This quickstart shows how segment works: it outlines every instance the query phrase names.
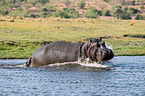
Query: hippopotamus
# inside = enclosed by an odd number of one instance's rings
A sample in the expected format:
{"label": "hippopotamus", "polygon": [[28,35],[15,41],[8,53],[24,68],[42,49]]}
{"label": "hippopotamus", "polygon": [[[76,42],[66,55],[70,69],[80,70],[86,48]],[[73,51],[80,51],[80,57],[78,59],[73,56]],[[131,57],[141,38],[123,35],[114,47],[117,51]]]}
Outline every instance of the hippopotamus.
{"label": "hippopotamus", "polygon": [[106,47],[105,42],[101,40],[103,39],[101,38],[97,39],[91,39],[89,40],[85,43],[75,43],[59,41],[54,42],[47,44],[43,46],[37,50],[30,56],[28,61],[26,63],[26,67],[34,67],[47,65],[57,63],[69,62],[76,61],[77,61],[79,57],[79,59],[84,60],[87,58],[91,61],[97,62],[109,60],[113,58],[114,56],[114,54],[112,50]]}

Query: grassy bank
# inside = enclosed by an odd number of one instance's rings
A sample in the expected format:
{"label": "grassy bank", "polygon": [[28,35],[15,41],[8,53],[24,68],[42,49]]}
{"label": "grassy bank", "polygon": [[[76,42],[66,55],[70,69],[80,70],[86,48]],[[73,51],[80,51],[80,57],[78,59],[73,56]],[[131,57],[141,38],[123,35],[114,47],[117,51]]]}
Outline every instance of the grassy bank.
{"label": "grassy bank", "polygon": [[136,35],[145,35],[145,21],[139,21],[133,20],[135,21],[112,20],[108,20],[88,19],[66,19],[52,18],[46,19],[40,18],[36,19],[20,18],[0,17],[0,58],[27,58],[35,51],[42,46],[50,42],[59,40],[63,41],[76,42],[85,42],[88,38],[92,38],[103,37],[106,42],[107,46],[112,46],[114,51],[115,55],[145,55],[145,39],[138,37],[139,38],[125,37],[123,36],[127,34]]}

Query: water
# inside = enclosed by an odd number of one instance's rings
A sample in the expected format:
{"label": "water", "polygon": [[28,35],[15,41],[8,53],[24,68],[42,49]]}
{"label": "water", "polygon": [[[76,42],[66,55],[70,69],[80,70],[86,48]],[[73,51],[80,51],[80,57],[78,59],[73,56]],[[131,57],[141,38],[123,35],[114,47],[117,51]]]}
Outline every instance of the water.
{"label": "water", "polygon": [[112,62],[113,68],[114,69],[104,69],[106,68],[100,69],[102,68],[89,67],[76,64],[71,64],[55,66],[49,66],[33,68],[26,68],[21,65],[27,61],[26,59],[17,60],[19,59],[13,60],[0,60],[0,96],[107,96],[145,96],[145,56],[119,56],[114,58],[110,61],[110,65]]}

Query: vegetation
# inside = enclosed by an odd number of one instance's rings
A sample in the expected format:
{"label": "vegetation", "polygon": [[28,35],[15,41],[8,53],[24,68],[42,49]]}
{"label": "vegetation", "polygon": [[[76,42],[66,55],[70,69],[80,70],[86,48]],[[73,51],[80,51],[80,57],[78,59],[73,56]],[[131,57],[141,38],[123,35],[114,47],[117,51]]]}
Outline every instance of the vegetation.
{"label": "vegetation", "polygon": [[[106,41],[106,45],[108,46],[112,46],[113,49],[116,56],[121,55],[145,55],[145,21],[143,20],[130,20],[126,21],[122,20],[110,20],[88,19],[68,19],[52,18],[46,19],[48,18],[20,18],[4,17],[0,17],[0,35],[1,33],[0,42],[0,58],[6,59],[11,58],[27,58],[31,55],[39,48],[44,45],[49,43],[49,42],[61,40],[61,41],[76,42],[85,42],[90,38],[104,37],[103,38],[103,40]],[[127,36],[133,36],[131,37],[125,37]]]}
{"label": "vegetation", "polygon": [[89,7],[85,14],[84,13],[84,17],[89,18],[98,18],[99,14],[98,16],[98,10],[93,7]]}
{"label": "vegetation", "polygon": [[[36,18],[42,17],[43,18],[55,17],[68,18],[78,18],[82,17],[89,18],[97,18],[100,16],[112,16],[117,18],[118,19],[132,19],[133,16],[137,16],[139,14],[139,17],[135,17],[138,19],[143,19],[140,15],[143,15],[145,10],[144,5],[145,2],[142,0],[0,0],[0,15],[5,16],[17,17]],[[90,9],[91,6],[93,6],[93,9]],[[70,9],[68,10],[63,10],[65,9]],[[128,8],[125,7],[128,6]]]}
{"label": "vegetation", "polygon": [[69,0],[64,0],[63,2],[67,7],[70,3],[71,5],[71,1]]}
{"label": "vegetation", "polygon": [[[145,2],[142,0],[0,0],[0,54],[0,58],[27,58],[35,51],[42,46],[50,42],[59,40],[63,41],[76,42],[84,42],[90,38],[103,37],[106,42],[107,46],[112,46],[115,53],[115,55],[145,55],[145,22],[144,7]],[[121,20],[103,20],[95,19],[101,16],[111,16],[115,17]],[[134,15],[136,20],[130,21]],[[80,17],[82,19],[75,19]],[[111,6],[110,8],[105,6]],[[125,7],[130,6],[132,7]],[[128,21],[122,21],[127,20]]]}
{"label": "vegetation", "polygon": [[110,12],[107,8],[106,10],[103,10],[102,13],[103,16],[110,16]]}
{"label": "vegetation", "polygon": [[130,13],[127,7],[122,10],[122,14],[120,16],[121,19],[131,19],[131,11]]}
{"label": "vegetation", "polygon": [[132,14],[136,14],[140,12],[140,11],[136,9],[129,7],[131,8],[126,7],[122,9],[122,7],[120,6],[116,6],[116,8],[114,14],[116,14],[117,18],[120,19],[126,19],[127,20],[132,18]]}
{"label": "vegetation", "polygon": [[81,9],[83,9],[85,6],[86,5],[85,0],[79,0],[77,4],[77,6]]}
{"label": "vegetation", "polygon": [[63,10],[57,10],[53,15],[54,17],[67,18],[78,18],[79,16],[78,12],[76,11],[74,10],[76,9],[70,8],[71,9],[67,8],[63,8]]}
{"label": "vegetation", "polygon": [[141,15],[142,14],[138,14],[135,19],[138,20],[145,20],[145,16]]}

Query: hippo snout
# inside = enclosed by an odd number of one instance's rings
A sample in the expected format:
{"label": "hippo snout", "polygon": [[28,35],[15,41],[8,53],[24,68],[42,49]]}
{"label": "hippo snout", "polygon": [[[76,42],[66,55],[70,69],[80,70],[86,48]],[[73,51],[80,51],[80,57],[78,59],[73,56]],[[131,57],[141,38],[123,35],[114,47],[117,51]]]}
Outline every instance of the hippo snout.
{"label": "hippo snout", "polygon": [[111,49],[107,49],[105,50],[99,50],[97,54],[96,55],[97,61],[104,61],[112,59],[114,56],[114,54],[112,50]]}
{"label": "hippo snout", "polygon": [[108,50],[103,51],[102,58],[103,61],[112,59],[114,56],[114,54],[112,50],[110,49],[106,49]]}

